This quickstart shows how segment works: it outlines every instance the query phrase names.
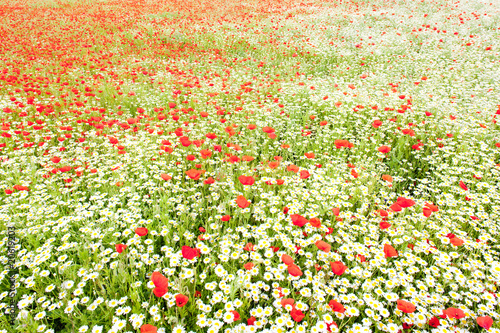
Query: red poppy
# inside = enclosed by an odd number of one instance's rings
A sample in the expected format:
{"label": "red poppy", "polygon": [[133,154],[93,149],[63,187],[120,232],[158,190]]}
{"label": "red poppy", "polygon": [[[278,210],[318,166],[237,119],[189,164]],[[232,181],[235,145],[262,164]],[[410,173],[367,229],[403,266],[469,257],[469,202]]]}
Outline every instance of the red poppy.
{"label": "red poppy", "polygon": [[248,252],[254,251],[254,244],[250,242],[246,244],[244,248],[245,251],[250,251]]}
{"label": "red poppy", "polygon": [[383,249],[386,258],[391,257],[398,257],[398,252],[392,246],[388,244],[384,244],[384,251]]}
{"label": "red poppy", "polygon": [[198,250],[194,248],[192,248],[188,246],[182,246],[181,250],[183,258],[190,260],[191,260],[195,257],[198,256]]}
{"label": "red poppy", "polygon": [[379,225],[382,230],[386,229],[392,226],[391,225],[391,224],[387,222],[383,221],[382,223],[381,221]]}
{"label": "red poppy", "polygon": [[241,319],[240,315],[237,311],[233,310],[234,311],[230,311],[232,312],[234,317],[233,320],[233,321],[237,321]]}
{"label": "red poppy", "polygon": [[304,275],[303,274],[301,270],[298,266],[294,264],[290,264],[289,266],[288,264],[288,270],[289,274],[295,277],[300,276]]}
{"label": "red poppy", "polygon": [[166,181],[170,180],[172,177],[170,175],[162,173],[161,176],[162,179]]}
{"label": "red poppy", "polygon": [[284,298],[281,300],[281,304],[284,309],[286,306],[287,305],[293,306],[294,304],[294,299],[290,298]]}
{"label": "red poppy", "polygon": [[321,220],[320,222],[319,218],[311,218],[309,221],[310,225],[314,227],[319,228],[321,227]]}
{"label": "red poppy", "polygon": [[332,272],[337,275],[340,276],[346,271],[348,267],[343,264],[342,262],[338,261],[334,262],[330,262],[331,266]]}
{"label": "red poppy", "polygon": [[118,253],[122,253],[124,249],[125,250],[127,247],[127,245],[123,244],[117,244],[116,243],[115,248]]}
{"label": "red poppy", "polygon": [[331,209],[333,210],[332,211],[335,216],[339,216],[340,212],[340,209],[336,207]]}
{"label": "red poppy", "polygon": [[439,325],[440,327],[440,322],[438,318],[434,316],[434,317],[431,318],[428,323],[430,327],[437,328]]}
{"label": "red poppy", "polygon": [[390,152],[391,151],[391,147],[383,145],[384,146],[380,146],[378,149],[379,152],[386,154]]}
{"label": "red poppy", "polygon": [[51,161],[56,164],[60,162],[61,160],[61,158],[56,156],[55,156],[51,158]]}
{"label": "red poppy", "polygon": [[438,207],[433,204],[429,203],[427,203],[424,205],[423,212],[424,216],[428,217],[434,212],[435,212],[439,211]]}
{"label": "red poppy", "polygon": [[299,169],[298,167],[292,164],[291,164],[287,166],[287,171],[297,173]]}
{"label": "red poppy", "polygon": [[299,322],[303,320],[305,317],[304,313],[301,311],[295,308],[293,308],[290,314],[295,322]]}
{"label": "red poppy", "polygon": [[294,263],[294,259],[288,255],[287,254],[283,254],[281,257],[282,262],[287,265],[290,265]]}
{"label": "red poppy", "polygon": [[407,208],[411,207],[416,204],[415,203],[413,200],[402,197],[398,197],[397,201],[396,202],[399,206],[403,208]]}
{"label": "red poppy", "polygon": [[459,185],[464,191],[467,191],[468,189],[464,182],[462,180],[461,182],[460,180]]}
{"label": "red poppy", "polygon": [[345,309],[344,306],[340,303],[334,300],[331,300],[328,305],[329,305],[333,312],[345,313]]}
{"label": "red poppy", "polygon": [[135,230],[135,233],[139,236],[144,236],[148,234],[148,229],[146,228],[140,227]]}
{"label": "red poppy", "polygon": [[376,211],[380,216],[385,217],[389,216],[388,215],[388,212],[384,210],[378,210]]}
{"label": "red poppy", "polygon": [[205,181],[204,179],[204,184],[210,185],[208,184],[212,184],[216,181],[212,178],[214,177],[211,177],[207,178]]}
{"label": "red poppy", "polygon": [[460,319],[465,317],[465,314],[463,310],[451,307],[443,311],[444,312],[442,313],[450,318]]}
{"label": "red poppy", "polygon": [[212,151],[205,149],[200,151],[200,154],[203,159],[206,159],[212,156]]}
{"label": "red poppy", "polygon": [[383,176],[382,174],[382,179],[388,182],[393,182],[393,180],[392,176],[385,174]]}
{"label": "red poppy", "polygon": [[300,173],[300,178],[302,179],[306,179],[310,177],[310,173],[306,170],[301,170]]}
{"label": "red poppy", "polygon": [[256,318],[252,316],[253,317],[248,318],[247,321],[247,325],[250,326],[254,326],[256,321]]}
{"label": "red poppy", "polygon": [[330,252],[331,248],[331,245],[321,240],[318,240],[315,244],[318,248],[320,250],[327,253]]}
{"label": "red poppy", "polygon": [[465,242],[461,239],[457,237],[454,237],[450,239],[450,243],[453,245],[459,247],[457,246],[462,246],[464,243]]}
{"label": "red poppy", "polygon": [[191,169],[185,172],[186,174],[190,179],[197,180],[199,179],[202,173],[202,171],[200,170]]}
{"label": "red poppy", "polygon": [[189,299],[188,296],[181,294],[177,294],[175,297],[176,301],[176,305],[179,307],[182,307],[186,305]]}
{"label": "red poppy", "polygon": [[179,139],[179,140],[182,145],[182,146],[187,147],[188,147],[192,144],[192,140],[191,142],[188,137],[184,136]]}
{"label": "red poppy", "polygon": [[392,211],[397,212],[402,211],[402,207],[397,203],[395,203],[389,207]]}
{"label": "red poppy", "polygon": [[382,121],[378,120],[374,120],[376,121],[373,121],[372,126],[375,128],[377,128],[381,126],[382,125]]}
{"label": "red poppy", "polygon": [[268,134],[271,133],[275,132],[275,129],[271,127],[266,126],[262,128],[263,132],[268,133]]}
{"label": "red poppy", "polygon": [[298,214],[291,214],[290,217],[292,221],[293,225],[301,227],[308,223],[308,220],[304,217]]}
{"label": "red poppy", "polygon": [[244,196],[240,195],[239,195],[236,200],[236,202],[239,207],[244,209],[250,205],[250,203]]}
{"label": "red poppy", "polygon": [[155,286],[155,288],[153,292],[157,297],[161,297],[168,292],[168,279],[159,272],[155,271],[156,272],[153,272],[151,276],[151,280]]}
{"label": "red poppy", "polygon": [[221,220],[225,222],[229,221],[231,218],[231,216],[229,215],[226,215],[222,216]]}
{"label": "red poppy", "polygon": [[141,326],[140,331],[142,333],[157,333],[157,327],[149,324],[145,324]]}
{"label": "red poppy", "polygon": [[307,157],[308,159],[312,159],[315,158],[315,154],[312,152],[308,153],[303,154],[306,156],[304,157]]}
{"label": "red poppy", "polygon": [[270,162],[268,165],[270,169],[275,169],[281,164],[277,161],[272,161],[274,162]]}
{"label": "red poppy", "polygon": [[241,175],[243,176],[238,177],[239,180],[242,185],[253,185],[255,183],[255,179],[251,176],[247,176]]}
{"label": "red poppy", "polygon": [[254,263],[250,262],[245,264],[244,263],[244,268],[247,270],[252,270],[254,267],[255,266]]}
{"label": "red poppy", "polygon": [[345,140],[335,140],[334,143],[337,149],[339,149],[343,147],[345,147],[349,148],[349,141]]}
{"label": "red poppy", "polygon": [[488,316],[484,316],[482,317],[478,317],[476,320],[479,326],[487,330],[489,330],[491,327],[493,323],[493,322],[492,318]]}
{"label": "red poppy", "polygon": [[406,313],[412,313],[416,311],[416,307],[410,302],[402,300],[397,300],[397,308],[403,312]]}

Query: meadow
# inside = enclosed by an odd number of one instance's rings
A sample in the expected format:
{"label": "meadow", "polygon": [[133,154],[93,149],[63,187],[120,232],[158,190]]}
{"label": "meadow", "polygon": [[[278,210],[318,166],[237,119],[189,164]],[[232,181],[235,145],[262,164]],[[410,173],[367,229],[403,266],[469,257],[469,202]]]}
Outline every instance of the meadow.
{"label": "meadow", "polygon": [[500,125],[500,3],[495,0],[328,0],[159,0],[59,0],[0,0],[0,332],[80,333],[305,332],[500,332]]}

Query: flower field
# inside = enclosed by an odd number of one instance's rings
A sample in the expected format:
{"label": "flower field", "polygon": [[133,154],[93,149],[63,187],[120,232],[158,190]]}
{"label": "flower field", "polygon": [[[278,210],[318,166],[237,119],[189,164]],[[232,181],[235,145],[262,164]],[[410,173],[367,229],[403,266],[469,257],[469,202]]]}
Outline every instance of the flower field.
{"label": "flower field", "polygon": [[94,0],[0,0],[0,333],[199,332],[500,332],[500,125],[500,3],[495,0],[430,1],[362,0],[182,0]]}

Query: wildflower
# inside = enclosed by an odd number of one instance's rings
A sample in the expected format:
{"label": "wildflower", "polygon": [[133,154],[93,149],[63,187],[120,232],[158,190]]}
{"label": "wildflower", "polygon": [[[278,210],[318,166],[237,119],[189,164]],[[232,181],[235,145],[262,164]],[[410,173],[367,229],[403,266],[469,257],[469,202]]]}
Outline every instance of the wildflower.
{"label": "wildflower", "polygon": [[437,328],[440,324],[440,322],[438,318],[434,316],[428,321],[429,326],[434,327],[432,328]]}
{"label": "wildflower", "polygon": [[184,328],[185,327],[183,327],[180,325],[176,325],[174,328],[173,326],[172,333],[184,333],[186,332]]}
{"label": "wildflower", "polygon": [[489,330],[491,327],[493,323],[493,321],[491,317],[487,316],[482,316],[484,317],[478,317],[476,320],[478,325],[483,328],[487,330]]}
{"label": "wildflower", "polygon": [[191,260],[195,257],[199,256],[199,252],[197,249],[189,247],[190,246],[182,246],[181,250],[183,258],[190,260]]}
{"label": "wildflower", "polygon": [[315,243],[315,244],[318,248],[320,250],[327,253],[330,252],[331,246],[331,245],[321,240],[320,240]]}
{"label": "wildflower", "polygon": [[286,308],[287,305],[290,305],[288,306],[293,307],[294,301],[294,299],[290,298],[283,298],[280,303],[283,308]]}
{"label": "wildflower", "polygon": [[118,253],[122,253],[124,249],[125,250],[127,247],[127,245],[123,244],[115,244],[115,248]]}
{"label": "wildflower", "polygon": [[396,202],[400,207],[405,208],[411,207],[416,204],[415,203],[413,200],[401,197],[398,197],[397,201]]}
{"label": "wildflower", "polygon": [[289,274],[296,277],[298,276],[302,276],[303,274],[301,270],[298,266],[294,264],[290,264],[289,266],[288,264],[288,270]]}
{"label": "wildflower", "polygon": [[444,312],[442,313],[450,318],[460,319],[465,317],[465,314],[463,310],[451,307],[450,307],[443,311]]}
{"label": "wildflower", "polygon": [[236,200],[237,205],[241,208],[247,208],[250,204],[250,203],[244,196],[240,195],[239,195]]}
{"label": "wildflower", "polygon": [[310,177],[310,173],[306,170],[301,170],[300,173],[300,179],[306,179]]}
{"label": "wildflower", "polygon": [[338,261],[334,262],[330,262],[331,267],[332,271],[335,275],[341,275],[347,270],[347,266],[345,266],[342,262]]}
{"label": "wildflower", "polygon": [[403,312],[406,313],[411,313],[415,312],[416,308],[411,302],[409,302],[402,300],[398,300],[397,303],[397,308]]}
{"label": "wildflower", "polygon": [[381,145],[378,149],[378,151],[384,154],[386,154],[390,152],[391,151],[391,147],[383,145],[382,147]]}
{"label": "wildflower", "polygon": [[334,300],[331,300],[328,305],[333,310],[331,311],[342,313],[346,312],[344,306],[340,303]]}
{"label": "wildflower", "polygon": [[392,246],[388,244],[384,244],[384,253],[386,258],[393,257],[398,257],[398,252]]}
{"label": "wildflower", "polygon": [[139,236],[141,237],[146,235],[148,234],[148,230],[147,228],[139,227],[141,228],[136,228],[135,233]]}
{"label": "wildflower", "polygon": [[298,214],[291,214],[290,217],[292,221],[293,225],[301,227],[308,223],[308,220],[304,217]]}
{"label": "wildflower", "polygon": [[385,221],[383,221],[379,223],[380,230],[381,229],[383,230],[388,228],[391,227],[391,224]]}
{"label": "wildflower", "polygon": [[294,259],[289,256],[290,255],[285,254],[284,253],[281,257],[282,262],[286,265],[290,265],[294,263]]}
{"label": "wildflower", "polygon": [[394,182],[393,181],[393,180],[392,176],[385,174],[383,176],[382,174],[382,179],[390,183]]}
{"label": "wildflower", "polygon": [[167,293],[168,291],[168,279],[159,272],[154,271],[151,276],[151,280],[155,286],[155,288],[153,292],[157,297],[161,297]]}
{"label": "wildflower", "polygon": [[460,180],[459,185],[464,191],[468,191],[468,188],[462,180],[461,182]]}
{"label": "wildflower", "polygon": [[295,308],[293,308],[290,314],[292,318],[295,322],[300,322],[305,318],[305,314],[302,311]]}
{"label": "wildflower", "polygon": [[424,216],[428,217],[434,212],[435,212],[439,211],[438,207],[431,203],[426,203],[423,209],[423,212]]}
{"label": "wildflower", "polygon": [[176,304],[178,307],[182,307],[186,305],[189,299],[188,296],[182,295],[184,294],[178,294],[175,296]]}
{"label": "wildflower", "polygon": [[170,175],[162,173],[161,175],[160,175],[163,180],[167,181],[171,179],[172,177]]}
{"label": "wildflower", "polygon": [[214,177],[211,177],[207,178],[205,181],[204,179],[204,184],[210,185],[208,184],[212,184],[216,181],[212,178]]}
{"label": "wildflower", "polygon": [[190,179],[194,180],[198,180],[200,177],[202,173],[202,171],[200,170],[191,169],[187,171],[186,170],[186,174]]}
{"label": "wildflower", "polygon": [[253,185],[255,183],[255,179],[251,176],[246,176],[242,175],[241,177],[240,175],[238,179],[242,185]]}

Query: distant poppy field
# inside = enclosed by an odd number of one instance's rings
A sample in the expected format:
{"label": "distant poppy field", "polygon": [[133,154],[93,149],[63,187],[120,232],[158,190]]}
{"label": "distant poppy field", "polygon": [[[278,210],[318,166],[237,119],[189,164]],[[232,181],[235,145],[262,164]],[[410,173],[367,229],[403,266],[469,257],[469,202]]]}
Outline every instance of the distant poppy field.
{"label": "distant poppy field", "polygon": [[385,332],[500,332],[500,74],[500,2],[491,0],[334,0],[92,0],[0,0],[0,333],[107,333]]}

